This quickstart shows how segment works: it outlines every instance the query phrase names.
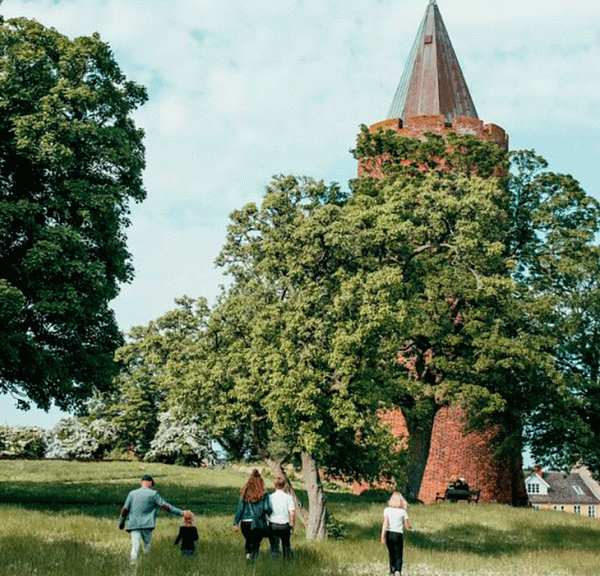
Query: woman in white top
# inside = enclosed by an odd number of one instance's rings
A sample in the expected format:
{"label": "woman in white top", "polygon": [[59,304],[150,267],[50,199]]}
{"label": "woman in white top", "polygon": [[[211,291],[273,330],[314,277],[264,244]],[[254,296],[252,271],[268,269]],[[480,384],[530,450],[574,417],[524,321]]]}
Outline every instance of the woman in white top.
{"label": "woman in white top", "polygon": [[382,543],[386,544],[389,553],[390,573],[394,576],[400,576],[402,571],[403,555],[403,535],[404,529],[409,530],[411,526],[407,512],[407,503],[400,492],[394,492],[388,502],[387,506],[384,510],[381,538]]}

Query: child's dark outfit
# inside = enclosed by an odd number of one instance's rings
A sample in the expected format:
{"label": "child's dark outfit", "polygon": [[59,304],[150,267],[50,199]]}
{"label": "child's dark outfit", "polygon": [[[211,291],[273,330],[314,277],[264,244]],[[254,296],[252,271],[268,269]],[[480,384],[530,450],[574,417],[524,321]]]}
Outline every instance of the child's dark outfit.
{"label": "child's dark outfit", "polygon": [[181,540],[181,555],[184,556],[189,555],[193,555],[195,551],[195,542],[199,539],[197,530],[196,526],[181,526],[177,537],[174,543],[176,546]]}

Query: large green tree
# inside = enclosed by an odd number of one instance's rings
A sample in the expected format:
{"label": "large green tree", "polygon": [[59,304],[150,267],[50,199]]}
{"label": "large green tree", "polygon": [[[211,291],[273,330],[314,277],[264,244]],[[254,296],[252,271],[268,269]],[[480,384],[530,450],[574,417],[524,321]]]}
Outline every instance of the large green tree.
{"label": "large green tree", "polygon": [[568,469],[576,464],[586,464],[596,477],[600,478],[599,420],[597,415],[600,407],[600,250],[597,239],[600,223],[600,208],[597,201],[586,194],[571,176],[548,172],[546,161],[532,153],[521,153],[514,158],[515,173],[512,182],[515,220],[520,224],[521,235],[514,237],[514,249],[520,256],[520,265],[516,274],[518,280],[528,291],[536,294],[535,305],[528,308],[528,317],[537,323],[538,331],[545,331],[552,344],[553,370],[549,376],[556,385],[548,385],[548,377],[542,381],[546,384],[544,398],[530,414],[527,425],[530,448],[537,459],[547,465]]}
{"label": "large green tree", "polygon": [[491,142],[450,134],[445,138],[429,135],[423,141],[401,137],[392,132],[370,133],[365,129],[360,133],[355,153],[366,173],[353,183],[353,196],[346,212],[354,223],[361,261],[360,272],[353,280],[352,297],[363,303],[370,302],[370,308],[361,307],[360,324],[377,321],[381,337],[379,354],[388,362],[399,366],[389,393],[390,402],[403,410],[409,430],[408,491],[417,497],[426,461],[434,415],[443,405],[460,404],[472,414],[472,425],[484,426],[495,425],[504,429],[498,451],[520,454],[521,407],[528,399],[527,384],[542,342],[526,330],[522,330],[512,271],[514,264],[506,244],[511,233],[510,196],[507,188],[508,153]]}
{"label": "large green tree", "polygon": [[31,402],[47,409],[53,401],[66,410],[75,407],[94,390],[108,387],[115,368],[112,356],[123,340],[108,302],[117,295],[120,283],[132,279],[132,269],[125,238],[130,202],[143,200],[142,170],[144,166],[143,133],[132,122],[131,113],[146,100],[146,89],[126,80],[107,45],[96,35],[70,39],[29,19],[0,20],[0,335],[0,391],[12,393],[24,408]]}
{"label": "large green tree", "polygon": [[[399,349],[398,362],[405,368],[395,387],[396,401],[406,414],[412,439],[418,443],[413,455],[424,454],[434,412],[447,403],[460,403],[469,411],[471,427],[498,426],[498,455],[511,455],[516,478],[523,444],[528,444],[540,456],[562,450],[574,456],[578,437],[583,451],[594,436],[590,417],[597,388],[593,347],[596,314],[593,276],[599,261],[595,237],[600,219],[598,203],[586,194],[572,177],[548,172],[544,161],[530,152],[514,153],[510,172],[507,153],[493,144],[451,134],[444,138],[429,135],[424,141],[403,138],[391,132],[370,133],[364,128],[354,153],[365,168],[365,177],[356,180],[349,210],[358,220],[357,243],[362,244],[364,278],[356,280],[355,298],[374,301],[377,309],[391,311],[381,325],[388,358]],[[416,459],[411,467],[412,490],[418,489],[425,460]]]}
{"label": "large green tree", "polygon": [[267,460],[281,473],[281,463],[292,460],[300,463],[308,493],[307,536],[312,539],[325,536],[326,507],[319,469],[325,470],[338,477],[372,477],[390,470],[393,460],[390,449],[392,440],[377,418],[379,380],[382,376],[375,358],[367,349],[373,345],[374,334],[339,342],[340,328],[353,319],[335,303],[342,283],[354,267],[352,237],[337,228],[346,198],[338,186],[290,177],[278,177],[270,184],[260,206],[251,204],[233,213],[227,240],[217,261],[232,276],[232,284],[215,308],[207,327],[204,365],[188,383],[186,393],[189,404],[200,411],[211,405],[216,412],[216,423],[231,433],[246,431],[258,456]]}

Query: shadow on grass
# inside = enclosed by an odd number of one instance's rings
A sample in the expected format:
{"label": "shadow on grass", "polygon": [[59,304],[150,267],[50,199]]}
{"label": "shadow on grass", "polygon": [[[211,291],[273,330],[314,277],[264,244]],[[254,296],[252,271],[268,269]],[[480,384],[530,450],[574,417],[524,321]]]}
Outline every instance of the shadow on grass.
{"label": "shadow on grass", "polygon": [[[234,546],[228,542],[214,542],[206,541],[199,544],[196,555],[194,559],[202,574],[212,574],[220,573],[215,568],[223,566],[223,574],[242,574],[250,571],[254,575],[283,576],[317,574],[321,573],[325,562],[322,553],[314,549],[304,548],[301,544],[297,546],[292,545],[293,551],[293,556],[292,560],[273,559],[270,554],[267,540],[263,541],[259,557],[252,565],[245,560],[243,541],[241,538]],[[328,568],[333,568],[331,559],[327,559]]]}
{"label": "shadow on grass", "polygon": [[407,534],[407,543],[417,548],[431,551],[468,553],[491,557],[516,554],[522,552],[560,549],[598,552],[600,548],[598,543],[600,532],[584,527],[567,526],[557,527],[547,527],[543,526],[511,531],[499,530],[477,524],[462,524],[448,527],[435,532],[426,532],[412,531]]}
{"label": "shadow on grass", "polygon": [[[407,544],[419,549],[436,552],[459,552],[491,557],[496,557],[530,551],[557,550],[571,550],[596,553],[600,551],[600,531],[583,526],[537,526],[517,527],[513,530],[499,530],[475,523],[467,523],[448,526],[433,532],[410,531],[405,536]],[[382,524],[378,522],[363,524],[345,522],[349,541],[359,541],[363,540],[378,541]]]}
{"label": "shadow on grass", "polygon": [[13,536],[3,537],[0,541],[0,573],[17,575],[34,574],[41,576],[59,574],[63,576],[96,575],[107,575],[118,574],[122,573],[123,557],[118,558],[116,554],[87,544],[69,539],[62,539],[42,538],[29,535],[17,537]]}
{"label": "shadow on grass", "polygon": [[[66,513],[82,513],[96,517],[115,517],[119,512],[129,491],[138,487],[135,483],[96,483],[91,482],[62,484],[54,482],[0,482],[0,503],[20,506],[26,509]],[[196,514],[212,516],[223,515],[233,515],[239,495],[239,488],[204,486],[192,487],[170,484],[156,487],[165,499],[175,506],[192,509]]]}

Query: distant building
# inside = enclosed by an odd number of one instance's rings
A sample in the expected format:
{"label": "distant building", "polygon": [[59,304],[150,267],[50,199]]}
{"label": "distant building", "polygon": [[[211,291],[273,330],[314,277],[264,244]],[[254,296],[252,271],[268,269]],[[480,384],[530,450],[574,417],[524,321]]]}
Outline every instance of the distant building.
{"label": "distant building", "polygon": [[525,477],[526,490],[531,504],[534,508],[567,512],[595,518],[600,516],[600,500],[590,488],[589,483],[580,472],[565,473],[561,472],[545,471],[540,466],[536,466],[532,472]]}

